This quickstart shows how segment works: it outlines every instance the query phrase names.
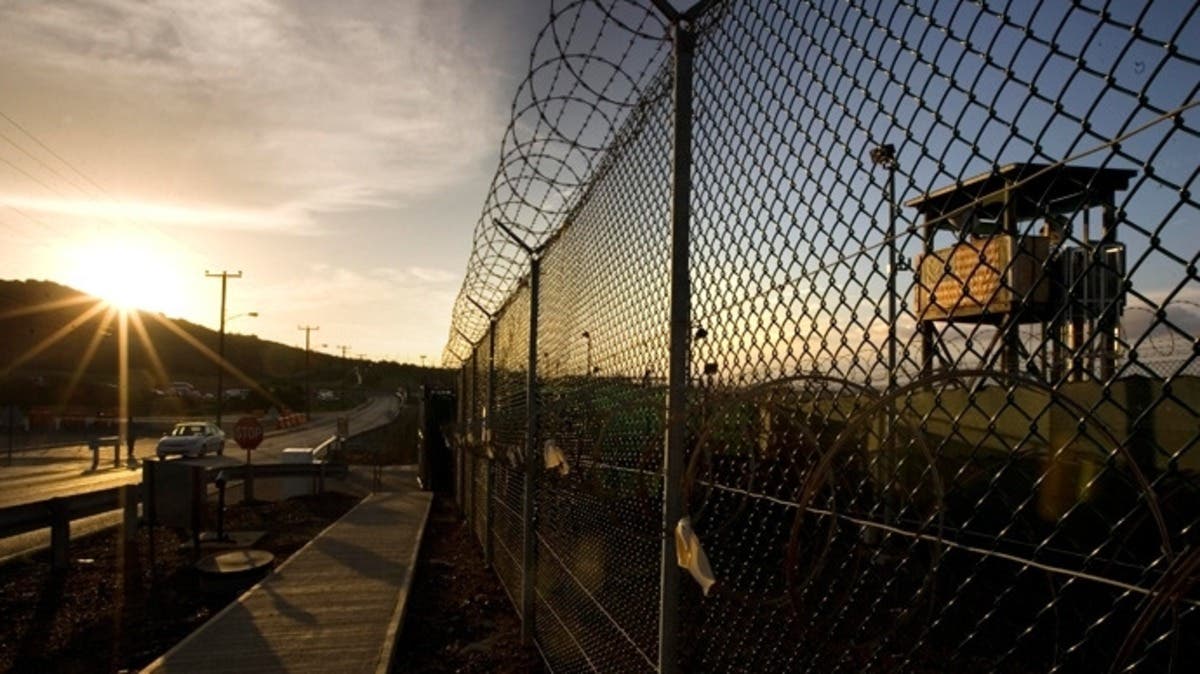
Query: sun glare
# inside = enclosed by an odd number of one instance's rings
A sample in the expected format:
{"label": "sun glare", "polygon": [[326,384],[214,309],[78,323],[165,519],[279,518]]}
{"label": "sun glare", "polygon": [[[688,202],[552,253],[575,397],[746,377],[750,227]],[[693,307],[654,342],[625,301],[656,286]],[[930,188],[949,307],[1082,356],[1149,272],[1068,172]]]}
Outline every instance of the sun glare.
{"label": "sun glare", "polygon": [[128,237],[96,238],[73,245],[63,251],[61,276],[66,284],[104,300],[122,310],[141,309],[179,315],[184,312],[187,304],[178,266],[173,264],[171,253],[139,239]]}

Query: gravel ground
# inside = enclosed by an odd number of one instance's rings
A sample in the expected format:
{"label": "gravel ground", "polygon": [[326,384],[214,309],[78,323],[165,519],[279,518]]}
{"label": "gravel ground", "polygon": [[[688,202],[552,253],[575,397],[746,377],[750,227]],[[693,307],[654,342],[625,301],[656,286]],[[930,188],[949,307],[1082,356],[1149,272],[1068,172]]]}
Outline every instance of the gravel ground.
{"label": "gravel ground", "polygon": [[423,542],[402,634],[397,645],[393,672],[425,674],[457,672],[464,673],[494,673],[543,672],[542,662],[534,649],[520,646],[520,620],[493,573],[485,568],[481,550],[449,497],[439,495],[435,500]]}
{"label": "gravel ground", "polygon": [[[71,542],[71,569],[60,575],[50,573],[48,552],[22,558],[0,568],[0,672],[105,672],[136,671],[159,656],[251,586],[254,581],[219,592],[206,591],[192,566],[193,552],[185,537],[161,527],[155,531],[156,559],[150,564],[148,532],[141,529],[134,544],[127,548],[119,543],[119,531],[111,530]],[[254,547],[275,553],[277,565],[356,504],[360,497],[331,492],[318,496],[302,497],[250,507],[238,505],[227,508],[227,529],[267,531],[267,535]]]}

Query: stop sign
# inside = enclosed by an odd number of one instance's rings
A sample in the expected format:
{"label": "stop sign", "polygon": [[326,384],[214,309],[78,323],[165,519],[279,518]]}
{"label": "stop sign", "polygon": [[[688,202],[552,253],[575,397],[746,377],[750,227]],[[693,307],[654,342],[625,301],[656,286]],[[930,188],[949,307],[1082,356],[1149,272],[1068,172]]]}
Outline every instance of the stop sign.
{"label": "stop sign", "polygon": [[244,417],[238,420],[234,428],[234,437],[240,447],[246,450],[253,450],[260,444],[263,438],[263,429],[257,418],[253,417]]}

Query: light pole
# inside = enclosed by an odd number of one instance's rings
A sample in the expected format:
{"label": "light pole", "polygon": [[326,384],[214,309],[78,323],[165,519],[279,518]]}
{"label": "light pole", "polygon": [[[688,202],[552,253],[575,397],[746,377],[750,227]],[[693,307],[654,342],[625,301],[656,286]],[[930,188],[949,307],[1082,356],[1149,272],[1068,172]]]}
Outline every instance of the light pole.
{"label": "light pole", "polygon": [[589,331],[584,331],[580,336],[586,340],[586,370],[587,378],[590,380],[592,373],[592,345],[591,336]]}
{"label": "light pole", "polygon": [[[897,207],[895,197],[895,176],[899,165],[894,146],[889,143],[871,148],[870,155],[872,163],[887,170],[887,179],[885,187],[888,210],[888,266],[887,289],[888,318],[887,347],[887,394],[892,394],[898,385],[897,339],[896,323],[898,318],[897,303],[898,248],[897,235]],[[888,402],[886,421],[885,450],[886,461],[884,471],[895,470],[888,462],[896,460],[897,440],[895,433],[897,421],[896,401]],[[884,499],[884,518],[890,522],[892,511],[890,500]],[[882,477],[885,482],[893,477],[886,471]]]}
{"label": "light pole", "polygon": [[305,392],[305,421],[310,420],[311,404],[310,387],[311,365],[311,357],[310,342],[311,332],[320,330],[318,326],[303,325],[305,326],[298,326],[298,330],[302,330],[306,333],[305,342],[305,382],[304,386]]}
{"label": "light pole", "polygon": [[[225,318],[222,323],[221,348],[220,356],[222,361],[222,370],[223,372],[224,354],[223,346],[224,344],[224,324],[241,317],[250,317],[255,318],[259,316],[258,312],[253,311],[236,314]],[[218,428],[220,427],[222,416],[224,396],[223,383],[223,379],[219,370],[217,393],[217,412],[216,416]]]}
{"label": "light pole", "polygon": [[592,361],[592,339],[589,331],[585,331],[580,335],[586,342],[586,376],[585,380],[586,390],[586,403],[584,421],[584,438],[590,449],[593,400],[592,381],[593,372]]}
{"label": "light pole", "polygon": [[341,362],[338,367],[342,372],[340,380],[341,384],[339,393],[340,399],[339,404],[339,408],[344,408],[346,399],[346,381],[349,375],[345,372],[347,352],[350,347],[349,345],[337,345],[336,347],[341,351]]}
{"label": "light pole", "polygon": [[217,393],[216,425],[220,429],[222,418],[223,376],[225,367],[224,356],[225,328],[226,318],[225,314],[227,289],[227,282],[229,278],[241,278],[243,273],[239,270],[235,274],[224,270],[219,273],[211,273],[206,270],[205,276],[211,278],[221,278],[221,297],[218,354]]}
{"label": "light pole", "polygon": [[887,144],[873,147],[869,155],[873,163],[887,170],[886,197],[888,204],[888,267],[887,290],[888,314],[887,356],[888,364],[888,388],[889,392],[895,388],[897,383],[897,336],[896,325],[897,317],[896,279],[898,271],[898,249],[896,225],[897,218],[895,196],[895,175],[898,165],[894,146]]}

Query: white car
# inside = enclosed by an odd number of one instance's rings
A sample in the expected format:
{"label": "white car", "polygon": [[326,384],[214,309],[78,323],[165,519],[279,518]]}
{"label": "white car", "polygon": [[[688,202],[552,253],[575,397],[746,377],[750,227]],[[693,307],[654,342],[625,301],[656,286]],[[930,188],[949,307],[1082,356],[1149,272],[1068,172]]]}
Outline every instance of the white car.
{"label": "white car", "polygon": [[225,442],[225,434],[212,422],[195,421],[177,423],[169,434],[162,437],[157,444],[156,453],[159,458],[164,458],[171,455],[178,455],[193,458],[203,457],[210,452],[214,452],[219,455],[223,454]]}

